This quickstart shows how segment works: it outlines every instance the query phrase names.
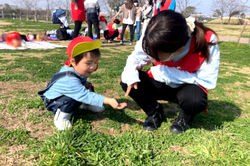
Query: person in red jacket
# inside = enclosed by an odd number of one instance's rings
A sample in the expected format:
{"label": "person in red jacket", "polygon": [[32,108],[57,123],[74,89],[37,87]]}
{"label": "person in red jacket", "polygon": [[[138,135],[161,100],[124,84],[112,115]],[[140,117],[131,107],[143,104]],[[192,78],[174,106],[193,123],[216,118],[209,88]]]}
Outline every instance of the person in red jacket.
{"label": "person in red jacket", "polygon": [[73,35],[72,37],[74,38],[78,36],[81,29],[82,22],[85,21],[86,21],[85,11],[84,6],[84,0],[71,0],[71,8],[72,20],[74,21],[75,25]]}
{"label": "person in red jacket", "polygon": [[155,0],[154,13],[153,15],[155,15],[161,11],[167,10],[171,10],[175,11],[176,3],[176,1],[174,0]]}
{"label": "person in red jacket", "polygon": [[109,29],[104,31],[104,36],[106,40],[110,43],[112,42],[115,37],[118,37],[119,33],[118,28],[118,24],[120,24],[120,23],[119,19],[115,19],[114,21],[109,23],[107,27]]}

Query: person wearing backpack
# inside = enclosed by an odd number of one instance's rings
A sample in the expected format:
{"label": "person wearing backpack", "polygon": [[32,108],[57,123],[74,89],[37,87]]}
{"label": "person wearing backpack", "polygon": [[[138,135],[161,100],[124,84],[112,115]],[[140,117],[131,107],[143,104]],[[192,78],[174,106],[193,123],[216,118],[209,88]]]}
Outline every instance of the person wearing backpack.
{"label": "person wearing backpack", "polygon": [[54,120],[54,124],[58,130],[62,130],[69,129],[72,127],[70,120],[72,115],[79,106],[81,110],[82,109],[89,110],[95,112],[100,112],[104,111],[103,104],[107,104],[116,109],[123,109],[128,105],[125,103],[118,103],[116,99],[103,96],[94,92],[93,85],[86,80],[91,74],[97,70],[98,66],[98,62],[100,58],[100,54],[101,40],[94,40],[88,37],[84,36],[80,36],[73,39],[69,44],[67,50],[68,55],[69,59],[61,69],[52,78],[45,89],[38,92],[38,94],[42,99],[47,109],[55,113]]}

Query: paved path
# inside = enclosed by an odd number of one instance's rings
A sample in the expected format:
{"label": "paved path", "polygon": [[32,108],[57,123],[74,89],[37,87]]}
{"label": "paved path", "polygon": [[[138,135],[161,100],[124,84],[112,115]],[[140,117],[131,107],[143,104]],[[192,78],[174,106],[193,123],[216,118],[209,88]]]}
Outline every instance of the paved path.
{"label": "paved path", "polygon": [[[238,42],[238,37],[224,36],[219,36],[219,40],[222,41],[237,42]],[[240,41],[240,43],[246,43],[246,45],[249,41],[249,39],[247,38],[241,38]]]}

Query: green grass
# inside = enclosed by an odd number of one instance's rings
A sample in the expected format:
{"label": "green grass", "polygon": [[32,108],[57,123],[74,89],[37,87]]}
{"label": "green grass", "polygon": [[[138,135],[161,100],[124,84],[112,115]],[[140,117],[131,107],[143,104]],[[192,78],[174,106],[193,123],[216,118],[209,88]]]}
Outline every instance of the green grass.
{"label": "green grass", "polygon": [[[107,105],[105,112],[97,114],[86,111],[82,113],[79,109],[75,114],[73,120],[73,130],[61,132],[52,130],[53,126],[53,114],[45,110],[43,103],[36,94],[38,90],[43,89],[53,74],[58,71],[67,59],[65,48],[49,50],[30,50],[20,51],[0,50],[0,67],[1,71],[0,78],[0,101],[0,166],[5,159],[1,157],[13,158],[17,153],[10,153],[13,147],[22,145],[27,148],[20,151],[19,157],[28,163],[19,163],[19,165],[29,165],[30,162],[35,165],[115,165],[208,165],[249,165],[250,138],[249,133],[250,103],[249,99],[250,47],[245,44],[240,44],[225,42],[220,44],[221,56],[220,72],[216,89],[209,91],[208,104],[208,114],[201,113],[195,118],[190,130],[178,135],[170,133],[169,128],[171,124],[171,120],[175,118],[176,114],[169,115],[158,130],[153,132],[146,132],[142,127],[146,115],[136,104],[132,99],[123,97],[124,93],[119,84],[120,76],[128,56],[134,47],[120,46],[116,43],[119,48],[112,49],[108,43],[101,49],[102,57],[99,63],[99,70],[90,76],[90,81],[96,84],[96,92],[114,97],[120,96],[119,101],[128,102],[129,106],[124,110],[114,110]],[[178,110],[178,106],[172,103],[163,105],[169,110]],[[14,124],[23,124],[13,129]]]}

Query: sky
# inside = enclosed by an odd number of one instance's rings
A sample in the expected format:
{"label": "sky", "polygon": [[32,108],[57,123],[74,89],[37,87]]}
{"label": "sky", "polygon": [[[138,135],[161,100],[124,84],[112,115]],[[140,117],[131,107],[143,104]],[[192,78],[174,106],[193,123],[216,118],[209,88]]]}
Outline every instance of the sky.
{"label": "sky", "polygon": [[[212,15],[213,13],[213,11],[216,7],[213,6],[213,0],[192,0],[191,5],[195,6],[196,7],[196,11],[206,15]],[[250,0],[239,0],[241,1],[245,4],[249,6],[248,12],[245,14],[250,15]],[[0,4],[8,3],[8,4],[12,5],[16,4],[11,0],[0,0]],[[39,0],[43,3],[46,4],[46,0]],[[102,4],[103,0],[97,0],[101,2]],[[105,5],[100,5],[101,7]],[[67,0],[69,1],[71,0]],[[177,1],[179,0],[175,0]],[[43,4],[42,6],[44,6]]]}

